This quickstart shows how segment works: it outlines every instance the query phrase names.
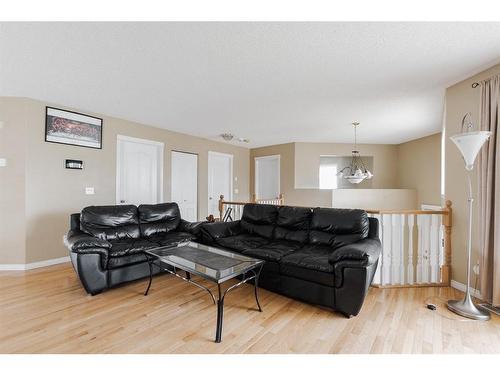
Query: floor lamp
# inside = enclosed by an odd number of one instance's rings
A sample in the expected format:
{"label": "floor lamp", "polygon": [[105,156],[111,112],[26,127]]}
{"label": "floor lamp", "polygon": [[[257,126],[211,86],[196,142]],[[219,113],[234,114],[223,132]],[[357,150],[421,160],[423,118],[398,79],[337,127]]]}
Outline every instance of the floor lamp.
{"label": "floor lamp", "polygon": [[490,314],[487,310],[475,305],[471,298],[470,289],[470,270],[471,264],[472,232],[473,198],[472,193],[471,174],[476,157],[481,148],[491,135],[490,131],[473,131],[473,127],[470,113],[467,113],[462,120],[462,133],[449,137],[459,149],[463,157],[467,173],[468,187],[468,194],[467,198],[468,204],[468,222],[467,245],[467,282],[465,294],[463,300],[448,300],[447,305],[448,309],[459,315],[472,319],[479,320],[490,320]]}

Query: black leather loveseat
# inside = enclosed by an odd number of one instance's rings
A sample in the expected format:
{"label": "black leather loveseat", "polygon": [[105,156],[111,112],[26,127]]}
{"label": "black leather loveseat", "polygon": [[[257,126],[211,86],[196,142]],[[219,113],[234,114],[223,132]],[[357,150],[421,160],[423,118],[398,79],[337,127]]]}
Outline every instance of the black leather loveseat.
{"label": "black leather loveseat", "polygon": [[201,234],[203,242],[261,259],[266,261],[259,280],[259,285],[267,289],[308,302],[330,307],[349,317],[357,315],[360,310],[376,269],[381,246],[378,236],[378,220],[368,217],[366,211],[328,208],[309,208],[252,204],[246,204],[244,208],[241,220],[230,222],[207,223],[201,224]]}
{"label": "black leather loveseat", "polygon": [[[80,214],[72,214],[70,220],[70,230],[65,237],[65,242],[69,250],[72,263],[86,291],[93,295],[113,286],[121,283],[138,279],[149,275],[149,268],[144,250],[160,246],[175,245],[179,243],[197,238],[200,223],[191,223],[181,219],[179,208],[176,203],[162,203],[164,204],[148,205],[92,206],[84,208]],[[158,267],[153,267],[154,272],[158,273]]]}

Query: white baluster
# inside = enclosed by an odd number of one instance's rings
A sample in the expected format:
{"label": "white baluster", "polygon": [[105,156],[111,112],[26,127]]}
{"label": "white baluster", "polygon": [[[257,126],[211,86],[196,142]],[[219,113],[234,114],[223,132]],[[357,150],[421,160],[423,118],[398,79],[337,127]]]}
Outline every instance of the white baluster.
{"label": "white baluster", "polygon": [[[382,253],[380,256],[374,276],[374,284],[382,285],[381,275]],[[369,214],[369,216],[373,218],[377,218],[379,221],[379,238],[382,242],[381,238],[381,234],[382,232],[380,215],[374,214]]]}
{"label": "white baluster", "polygon": [[393,284],[391,272],[392,262],[392,233],[391,229],[392,225],[392,218],[390,214],[383,214],[383,238],[384,240],[382,244],[383,250],[383,259],[382,278],[385,284]]}
{"label": "white baluster", "polygon": [[439,218],[439,266],[441,267],[444,263],[444,248],[445,250],[444,243],[444,234],[445,228],[443,224],[443,216],[438,214]]}
{"label": "white baluster", "polygon": [[400,216],[400,225],[399,229],[400,235],[398,247],[399,247],[399,277],[400,283],[402,286],[405,282],[405,260],[404,256],[405,242],[405,231],[406,219],[406,215],[402,214]]}
{"label": "white baluster", "polygon": [[416,276],[416,280],[418,284],[422,283],[423,251],[423,223],[422,225],[423,219],[423,215],[417,215],[417,234],[418,238],[417,251],[417,259]]}
{"label": "white baluster", "polygon": [[399,247],[400,239],[400,231],[399,233],[400,225],[400,215],[395,214],[391,214],[391,276],[391,284],[399,284],[401,281],[399,277],[400,273],[399,271],[400,267],[400,251]]}
{"label": "white baluster", "polygon": [[430,278],[431,282],[435,283],[439,281],[439,273],[440,267],[439,260],[440,240],[439,236],[440,228],[440,215],[429,215],[431,216],[430,220],[431,224],[430,231],[430,252],[429,256],[430,266]]}
{"label": "white baluster", "polygon": [[410,284],[414,284],[415,281],[414,276],[414,272],[413,249],[413,239],[414,225],[415,215],[411,214],[412,215],[408,215],[408,251],[407,274],[407,283]]}
{"label": "white baluster", "polygon": [[431,236],[431,215],[421,215],[423,220],[422,221],[422,251],[423,249],[422,258],[422,283],[429,283],[431,279],[430,274],[430,258]]}

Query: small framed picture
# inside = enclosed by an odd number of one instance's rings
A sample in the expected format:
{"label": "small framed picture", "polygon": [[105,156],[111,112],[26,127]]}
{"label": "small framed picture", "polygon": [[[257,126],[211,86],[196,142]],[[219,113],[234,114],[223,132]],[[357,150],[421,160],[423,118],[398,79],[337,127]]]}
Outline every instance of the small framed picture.
{"label": "small framed picture", "polygon": [[75,112],[50,107],[46,107],[45,140],[47,142],[58,143],[91,148],[102,149],[102,131],[103,119]]}

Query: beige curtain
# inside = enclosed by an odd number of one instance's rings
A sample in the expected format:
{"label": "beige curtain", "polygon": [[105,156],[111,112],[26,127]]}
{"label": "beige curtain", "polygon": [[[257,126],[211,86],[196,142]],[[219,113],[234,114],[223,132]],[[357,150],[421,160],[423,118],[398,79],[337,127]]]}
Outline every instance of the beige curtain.
{"label": "beige curtain", "polygon": [[484,146],[479,156],[479,193],[480,245],[483,252],[483,258],[481,272],[481,295],[494,306],[500,306],[500,133],[499,123],[500,105],[500,74],[483,82],[482,86],[480,108],[481,130],[492,131],[491,139]]}

